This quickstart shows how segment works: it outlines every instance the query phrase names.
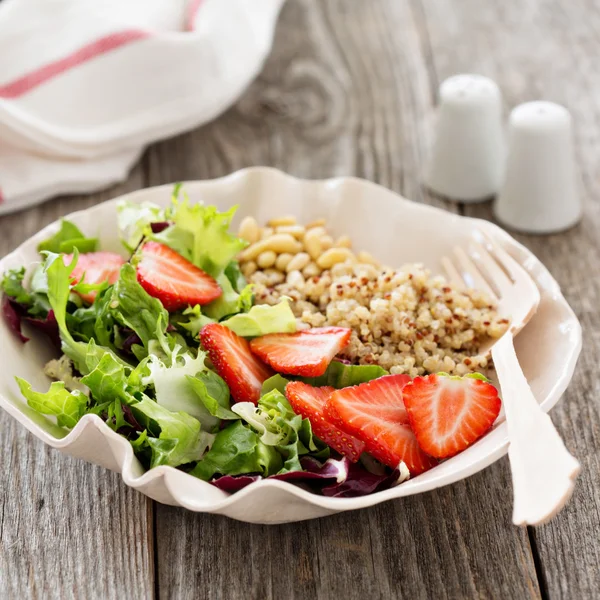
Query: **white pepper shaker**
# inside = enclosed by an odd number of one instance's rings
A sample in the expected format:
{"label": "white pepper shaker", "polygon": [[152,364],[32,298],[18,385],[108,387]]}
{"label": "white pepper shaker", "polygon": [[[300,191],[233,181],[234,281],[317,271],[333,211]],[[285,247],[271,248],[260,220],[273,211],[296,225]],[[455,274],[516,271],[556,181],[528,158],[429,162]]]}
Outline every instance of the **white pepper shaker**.
{"label": "white pepper shaker", "polygon": [[481,75],[461,74],[445,80],[439,90],[440,102],[437,112],[432,151],[424,175],[425,185],[434,192],[451,199],[464,202],[475,202],[487,200],[499,191],[504,174],[506,149],[503,132],[501,92],[495,82]]}
{"label": "white pepper shaker", "polygon": [[572,120],[568,110],[562,106],[551,102],[536,101],[519,105],[511,112],[509,124],[509,154],[505,181],[494,205],[495,217],[504,225],[518,231],[536,233],[551,233],[567,229],[577,223],[581,217],[581,204],[579,192],[579,179],[575,161],[572,131]]}

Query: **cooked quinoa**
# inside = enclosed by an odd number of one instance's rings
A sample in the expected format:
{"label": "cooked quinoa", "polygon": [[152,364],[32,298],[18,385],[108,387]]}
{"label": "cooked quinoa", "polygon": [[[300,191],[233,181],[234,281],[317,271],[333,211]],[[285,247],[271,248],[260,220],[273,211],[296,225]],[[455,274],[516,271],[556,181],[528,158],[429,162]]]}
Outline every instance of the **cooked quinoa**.
{"label": "cooked quinoa", "polygon": [[377,364],[393,373],[405,373],[412,377],[442,371],[458,375],[476,371],[485,372],[491,367],[491,359],[479,353],[480,345],[490,338],[498,338],[506,331],[509,321],[496,313],[495,305],[485,294],[475,290],[458,290],[440,276],[433,276],[420,264],[411,264],[397,269],[359,262],[353,256],[311,276],[304,276],[298,269],[285,273],[274,268],[245,269],[248,279],[255,284],[256,303],[276,304],[283,295],[292,298],[292,307],[300,328],[331,326],[349,327],[353,330],[350,343],[341,356],[355,364]]}

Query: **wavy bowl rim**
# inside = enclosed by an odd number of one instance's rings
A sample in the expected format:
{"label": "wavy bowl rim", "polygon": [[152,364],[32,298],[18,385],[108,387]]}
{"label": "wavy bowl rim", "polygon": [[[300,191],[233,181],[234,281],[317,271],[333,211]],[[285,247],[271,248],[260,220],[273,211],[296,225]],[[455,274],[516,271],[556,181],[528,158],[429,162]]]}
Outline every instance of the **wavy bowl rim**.
{"label": "wavy bowl rim", "polygon": [[[229,507],[244,500],[258,490],[279,489],[311,504],[330,511],[339,512],[372,506],[384,501],[425,492],[462,480],[482,470],[506,454],[508,449],[508,436],[506,422],[499,424],[502,434],[495,446],[478,461],[450,474],[444,473],[425,482],[419,482],[418,478],[386,490],[355,498],[332,498],[311,493],[289,482],[265,479],[253,483],[221,500],[204,505],[188,502],[179,495],[173,478],[188,477],[197,485],[215,487],[169,465],[156,467],[137,476],[133,473],[135,464],[140,465],[129,442],[111,429],[97,415],[85,415],[67,435],[61,438],[52,436],[0,394],[0,406],[43,442],[56,449],[66,450],[82,436],[90,425],[121,447],[121,461],[114,456],[125,484],[136,489],[162,478],[169,493],[179,505],[195,512],[223,512]],[[278,177],[297,182],[320,185],[325,188],[340,185],[358,185],[392,194],[398,201],[410,203],[411,207],[426,213],[445,216],[474,223],[519,256],[527,259],[525,264],[518,258],[519,263],[529,272],[536,270],[542,273],[552,288],[552,299],[566,310],[572,325],[572,348],[564,369],[540,405],[546,413],[558,402],[571,381],[582,346],[581,326],[573,310],[565,299],[560,287],[549,271],[535,255],[500,227],[486,220],[455,214],[438,207],[412,201],[382,185],[355,176],[342,176],[324,179],[307,179],[294,176],[272,167],[248,167],[218,178],[206,180],[189,180],[181,182],[186,186],[227,183],[233,180],[257,174],[266,177]],[[21,253],[24,247],[46,237],[57,228],[61,219],[104,210],[123,199],[141,202],[148,192],[171,191],[173,183],[135,190],[84,209],[69,213],[47,225],[0,260],[0,269]]]}

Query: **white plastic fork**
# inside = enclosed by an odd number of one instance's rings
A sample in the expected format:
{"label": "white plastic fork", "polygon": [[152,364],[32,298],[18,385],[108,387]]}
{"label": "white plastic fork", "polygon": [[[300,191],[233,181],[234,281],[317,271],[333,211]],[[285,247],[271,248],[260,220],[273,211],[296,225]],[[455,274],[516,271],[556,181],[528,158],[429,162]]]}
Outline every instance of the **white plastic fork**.
{"label": "white plastic fork", "polygon": [[539,406],[521,369],[513,344],[514,337],[527,323],[535,312],[540,301],[539,290],[527,272],[499,245],[480,231],[476,231],[467,248],[455,248],[453,258],[444,257],[442,263],[450,280],[455,286],[479,289],[488,293],[498,304],[498,314],[510,317],[509,329],[499,340],[492,340],[480,350],[484,353],[491,352],[502,393],[502,398],[509,434],[509,457],[512,475],[514,501],[512,522],[516,525],[536,525],[545,523],[561,510],[572,494],[575,480],[580,470],[580,464],[568,451],[549,417]]}

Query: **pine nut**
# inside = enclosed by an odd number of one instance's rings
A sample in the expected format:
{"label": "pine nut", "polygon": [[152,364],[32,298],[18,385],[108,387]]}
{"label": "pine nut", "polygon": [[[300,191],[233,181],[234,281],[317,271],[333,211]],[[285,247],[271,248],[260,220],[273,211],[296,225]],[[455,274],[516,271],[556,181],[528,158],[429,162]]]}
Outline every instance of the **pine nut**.
{"label": "pine nut", "polygon": [[318,266],[323,269],[330,269],[333,265],[354,259],[354,255],[348,248],[331,248],[322,254],[316,261]]}
{"label": "pine nut", "polygon": [[257,270],[257,264],[253,261],[249,261],[244,263],[241,265],[241,270],[244,276],[247,278],[253,275]]}
{"label": "pine nut", "polygon": [[311,262],[303,269],[302,274],[305,278],[308,278],[318,276],[321,274],[321,270],[316,263],[312,262]]}
{"label": "pine nut", "polygon": [[321,235],[318,228],[314,228],[309,230],[308,230],[304,238],[304,246],[306,251],[314,261],[322,254]]}
{"label": "pine nut", "polygon": [[317,226],[312,228],[308,231],[310,231],[312,235],[317,235],[320,237],[327,235],[327,230],[322,226]]}
{"label": "pine nut", "polygon": [[295,254],[302,249],[302,244],[296,240],[288,233],[276,233],[265,240],[261,240],[247,247],[239,256],[240,260],[254,260],[260,254],[268,250],[272,250],[277,254],[282,254],[287,251],[291,254]]}
{"label": "pine nut", "polygon": [[278,233],[287,233],[299,240],[302,240],[306,232],[305,228],[300,225],[287,225],[283,226],[279,226],[274,229]]}
{"label": "pine nut", "polygon": [[269,286],[277,285],[284,281],[284,274],[274,269],[270,268],[264,271],[265,276],[267,276],[267,282]]}
{"label": "pine nut", "polygon": [[286,283],[297,288],[303,287],[305,283],[305,279],[301,272],[297,270],[295,270],[288,273],[286,279]]}
{"label": "pine nut", "polygon": [[305,252],[301,252],[296,254],[288,264],[286,270],[288,273],[295,270],[300,271],[309,264],[310,260],[310,256]]}
{"label": "pine nut", "polygon": [[251,243],[257,242],[260,238],[260,230],[257,221],[251,216],[246,216],[240,224],[238,232],[238,236],[243,239]]}
{"label": "pine nut", "polygon": [[322,218],[321,218],[314,220],[306,225],[307,230],[312,228],[325,226],[326,222],[326,219]]}
{"label": "pine nut", "polygon": [[293,255],[289,253],[283,253],[278,256],[276,261],[275,266],[279,271],[285,271],[287,266],[292,259]]}
{"label": "pine nut", "polygon": [[374,266],[379,266],[380,264],[371,254],[365,251],[362,251],[357,254],[357,258],[359,262],[359,263],[370,264]]}
{"label": "pine nut", "polygon": [[267,223],[268,226],[274,228],[281,226],[295,225],[297,222],[296,217],[292,216],[284,216],[276,218],[270,219]]}
{"label": "pine nut", "polygon": [[336,240],[334,246],[336,247],[340,247],[351,248],[352,244],[350,237],[346,235],[343,235]]}
{"label": "pine nut", "polygon": [[333,247],[334,244],[333,239],[330,235],[325,235],[321,237],[321,245],[323,249],[323,250],[327,250]]}
{"label": "pine nut", "polygon": [[258,266],[262,269],[266,269],[271,267],[275,264],[277,257],[276,253],[272,250],[267,250],[259,254],[256,260]]}
{"label": "pine nut", "polygon": [[261,229],[260,234],[260,239],[263,240],[267,239],[272,236],[274,235],[274,229],[270,227],[266,227]]}

